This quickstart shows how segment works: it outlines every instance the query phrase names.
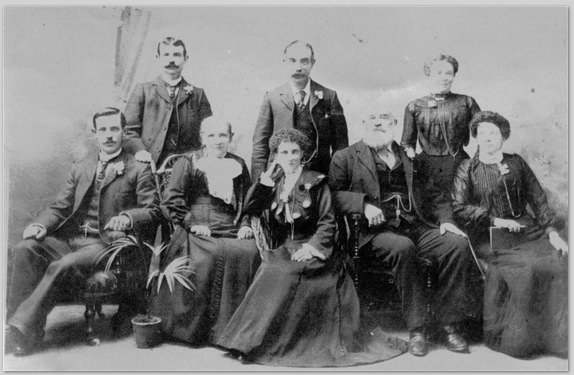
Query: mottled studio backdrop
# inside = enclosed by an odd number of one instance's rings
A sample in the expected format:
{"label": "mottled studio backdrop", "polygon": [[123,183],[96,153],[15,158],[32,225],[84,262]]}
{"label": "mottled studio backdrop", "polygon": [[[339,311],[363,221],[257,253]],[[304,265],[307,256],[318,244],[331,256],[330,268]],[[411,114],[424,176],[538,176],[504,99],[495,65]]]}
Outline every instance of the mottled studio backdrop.
{"label": "mottled studio backdrop", "polygon": [[[426,93],[422,65],[425,57],[436,52],[451,54],[459,60],[460,68],[452,91],[473,96],[483,109],[498,111],[511,121],[512,133],[505,150],[519,153],[526,158],[549,193],[551,203],[561,216],[567,216],[568,188],[568,75],[568,11],[566,7],[244,7],[183,7],[126,9],[121,7],[47,8],[4,8],[4,122],[5,190],[8,194],[8,244],[12,245],[20,238],[23,227],[52,200],[62,184],[78,144],[86,142],[86,121],[96,108],[111,104],[123,106],[126,91],[137,81],[153,79],[160,72],[154,58],[156,41],[170,34],[186,41],[190,57],[183,74],[193,85],[205,88],[214,112],[227,116],[233,123],[236,133],[235,151],[250,162],[252,133],[264,92],[286,81],[287,77],[281,63],[283,47],[293,39],[306,39],[314,46],[317,60],[312,75],[315,80],[337,90],[349,122],[351,143],[359,139],[361,115],[375,107],[389,106],[401,122],[407,102]],[[117,40],[125,47],[117,52]],[[118,39],[119,26],[124,30]],[[472,143],[469,152],[475,153]]]}

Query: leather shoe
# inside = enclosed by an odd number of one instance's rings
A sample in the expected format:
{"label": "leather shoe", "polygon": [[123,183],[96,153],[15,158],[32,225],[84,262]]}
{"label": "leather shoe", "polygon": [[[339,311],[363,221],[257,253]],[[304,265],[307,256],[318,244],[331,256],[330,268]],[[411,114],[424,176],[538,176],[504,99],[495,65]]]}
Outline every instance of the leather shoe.
{"label": "leather shoe", "polygon": [[419,356],[425,356],[428,352],[428,348],[425,335],[423,332],[417,331],[410,331],[410,337],[408,345],[408,350],[412,355]]}
{"label": "leather shoe", "polygon": [[454,327],[450,325],[443,326],[446,333],[446,348],[450,351],[460,353],[469,353],[469,346],[466,340],[458,333]]}
{"label": "leather shoe", "polygon": [[26,335],[16,328],[12,326],[8,326],[6,337],[6,352],[9,353],[11,352],[14,356],[25,356],[31,354],[35,349],[39,341],[40,337],[35,335]]}

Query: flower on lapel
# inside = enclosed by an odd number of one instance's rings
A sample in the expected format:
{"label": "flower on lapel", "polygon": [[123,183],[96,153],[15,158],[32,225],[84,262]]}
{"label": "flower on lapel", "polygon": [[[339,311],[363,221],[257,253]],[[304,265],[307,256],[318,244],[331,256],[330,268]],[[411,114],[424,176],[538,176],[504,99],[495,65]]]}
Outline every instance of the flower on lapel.
{"label": "flower on lapel", "polygon": [[111,166],[114,170],[116,174],[116,175],[120,176],[124,173],[125,167],[125,165],[123,161],[118,161],[120,162],[113,163]]}
{"label": "flower on lapel", "polygon": [[498,166],[500,172],[502,176],[503,176],[509,173],[509,168],[507,164],[499,163]]}
{"label": "flower on lapel", "polygon": [[434,100],[429,100],[428,103],[428,107],[431,108],[437,107],[437,102]]}
{"label": "flower on lapel", "polygon": [[184,89],[186,93],[186,94],[191,95],[194,88],[192,85],[188,84],[188,85],[184,87]]}
{"label": "flower on lapel", "polygon": [[323,91],[317,90],[315,91],[314,92],[315,96],[317,96],[319,100],[322,100],[324,98]]}

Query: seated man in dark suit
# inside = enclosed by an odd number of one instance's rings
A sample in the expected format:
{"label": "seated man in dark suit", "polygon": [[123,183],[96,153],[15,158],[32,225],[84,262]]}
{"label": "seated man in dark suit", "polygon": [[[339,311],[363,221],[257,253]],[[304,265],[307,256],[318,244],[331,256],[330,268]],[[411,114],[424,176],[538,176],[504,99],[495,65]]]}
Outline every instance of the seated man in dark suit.
{"label": "seated man in dark suit", "polygon": [[417,257],[433,259],[437,265],[437,282],[432,300],[432,306],[437,322],[443,328],[448,349],[457,352],[468,352],[468,344],[460,334],[457,326],[472,310],[472,297],[481,291],[474,289],[475,267],[465,235],[453,223],[450,202],[443,194],[436,194],[425,189],[426,177],[413,166],[413,162],[393,139],[393,131],[397,120],[389,113],[379,112],[364,120],[365,132],[363,139],[345,149],[334,154],[329,173],[329,184],[332,191],[336,211],[341,215],[361,214],[359,244],[363,255],[368,261],[386,264],[392,271],[402,299],[403,311],[410,334],[409,350],[413,355],[422,356],[427,353],[426,333],[429,329],[423,294],[424,285]]}
{"label": "seated man in dark suit", "polygon": [[65,285],[64,276],[68,271],[77,272],[92,266],[95,258],[115,239],[124,236],[127,230],[145,227],[152,230],[160,215],[157,195],[149,164],[136,161],[133,156],[122,151],[122,140],[125,128],[125,118],[118,109],[109,107],[93,116],[93,132],[99,146],[99,153],[94,153],[74,163],[63,188],[53,204],[40,214],[36,220],[25,228],[22,241],[13,248],[13,274],[9,284],[7,345],[11,345],[15,355],[25,355],[32,351],[42,336],[47,316],[57,300],[58,289]]}

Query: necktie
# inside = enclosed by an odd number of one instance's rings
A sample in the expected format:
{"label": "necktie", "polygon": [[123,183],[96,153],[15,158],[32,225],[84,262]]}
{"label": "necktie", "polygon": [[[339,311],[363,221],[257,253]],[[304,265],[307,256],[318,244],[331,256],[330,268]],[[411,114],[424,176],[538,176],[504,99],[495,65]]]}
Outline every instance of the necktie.
{"label": "necktie", "polygon": [[301,90],[300,92],[299,90],[300,99],[299,104],[299,108],[302,109],[305,107],[305,98],[306,94],[305,91]]}
{"label": "necktie", "polygon": [[166,85],[168,93],[171,99],[173,99],[175,95],[176,87],[177,86]]}
{"label": "necktie", "polygon": [[103,179],[105,175],[105,171],[107,166],[109,162],[110,161],[104,161],[100,160],[100,169],[97,178],[99,180]]}

